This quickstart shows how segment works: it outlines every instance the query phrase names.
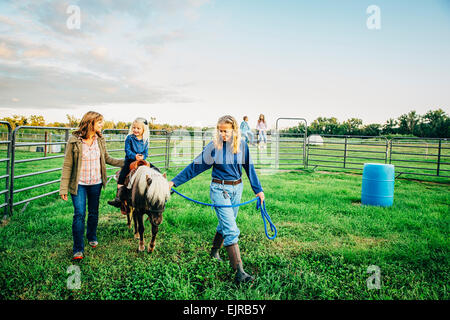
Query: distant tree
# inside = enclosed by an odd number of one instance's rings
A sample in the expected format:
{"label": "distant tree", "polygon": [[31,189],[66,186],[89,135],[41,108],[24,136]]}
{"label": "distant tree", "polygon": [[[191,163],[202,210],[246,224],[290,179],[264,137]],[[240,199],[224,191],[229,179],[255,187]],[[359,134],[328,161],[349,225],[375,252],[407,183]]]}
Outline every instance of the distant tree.
{"label": "distant tree", "polygon": [[68,124],[67,123],[57,122],[51,122],[53,123],[48,123],[47,126],[50,127],[68,127]]}
{"label": "distant tree", "polygon": [[127,123],[123,122],[124,121],[120,121],[117,123],[116,124],[115,128],[118,129],[128,129]]}
{"label": "distant tree", "polygon": [[337,134],[338,133],[340,124],[339,123],[335,117],[328,118],[324,117],[318,117],[317,119],[312,122],[309,128],[311,133],[333,134]]}
{"label": "distant tree", "polygon": [[13,129],[17,126],[27,125],[28,124],[28,120],[27,117],[20,115],[12,115],[12,117],[5,117],[0,120],[5,121],[6,121],[10,123],[10,124]]}
{"label": "distant tree", "polygon": [[113,121],[104,121],[103,129],[114,129],[115,127],[115,125]]}
{"label": "distant tree", "polygon": [[365,125],[362,129],[362,134],[366,136],[379,136],[381,131],[381,125],[379,124],[367,124],[369,125]]}
{"label": "distant tree", "polygon": [[411,134],[414,134],[416,127],[416,126],[420,120],[420,116],[418,115],[417,114],[415,110],[411,111],[407,114],[407,122],[409,130]]}
{"label": "distant tree", "polygon": [[29,118],[29,125],[34,126],[45,126],[45,120],[43,116],[41,115],[31,115]]}
{"label": "distant tree", "polygon": [[66,114],[67,120],[68,118],[68,123],[69,127],[78,127],[81,120],[82,119],[77,119],[76,117],[72,115]]}
{"label": "distant tree", "polygon": [[395,134],[397,129],[398,121],[394,119],[391,118],[386,121],[386,122],[382,127],[381,133],[384,134]]}
{"label": "distant tree", "polygon": [[398,119],[399,123],[399,133],[404,134],[414,134],[416,127],[416,126],[420,120],[420,116],[418,115],[414,109],[407,114],[405,114],[401,115]]}
{"label": "distant tree", "polygon": [[356,118],[350,118],[343,123],[342,126],[344,133],[342,134],[353,135],[361,135],[361,128],[363,123],[362,119]]}
{"label": "distant tree", "polygon": [[417,131],[420,136],[425,137],[441,137],[445,138],[450,137],[450,119],[446,113],[440,108],[436,110],[431,110],[421,117],[419,122]]}

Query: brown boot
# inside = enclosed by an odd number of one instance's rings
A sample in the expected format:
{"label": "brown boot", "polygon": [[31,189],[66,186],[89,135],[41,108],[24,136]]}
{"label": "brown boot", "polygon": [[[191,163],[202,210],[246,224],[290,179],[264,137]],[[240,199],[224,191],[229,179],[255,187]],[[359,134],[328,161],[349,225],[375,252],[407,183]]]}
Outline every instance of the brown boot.
{"label": "brown boot", "polygon": [[237,243],[226,247],[229,257],[232,268],[236,271],[235,282],[235,283],[239,284],[243,282],[249,282],[253,281],[253,277],[244,271],[240,255],[240,251]]}
{"label": "brown boot", "polygon": [[217,231],[213,240],[213,244],[211,250],[210,256],[213,258],[217,259],[218,261],[222,261],[219,254],[219,250],[222,246],[224,241],[223,235],[218,232]]}
{"label": "brown boot", "polygon": [[108,204],[113,206],[117,208],[120,208],[123,200],[126,200],[126,193],[127,191],[126,186],[121,186],[121,187],[117,189],[116,195],[115,199],[112,200],[107,202]]}

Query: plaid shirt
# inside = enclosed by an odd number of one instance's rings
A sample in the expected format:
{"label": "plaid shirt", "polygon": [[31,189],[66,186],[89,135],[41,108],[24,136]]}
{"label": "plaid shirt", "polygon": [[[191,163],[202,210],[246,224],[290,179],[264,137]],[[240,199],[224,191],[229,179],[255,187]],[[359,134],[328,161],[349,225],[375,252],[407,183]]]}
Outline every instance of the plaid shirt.
{"label": "plaid shirt", "polygon": [[100,161],[100,150],[98,144],[97,138],[95,135],[93,142],[91,146],[84,142],[82,142],[82,155],[81,170],[80,175],[79,184],[87,185],[91,185],[98,184],[102,182]]}

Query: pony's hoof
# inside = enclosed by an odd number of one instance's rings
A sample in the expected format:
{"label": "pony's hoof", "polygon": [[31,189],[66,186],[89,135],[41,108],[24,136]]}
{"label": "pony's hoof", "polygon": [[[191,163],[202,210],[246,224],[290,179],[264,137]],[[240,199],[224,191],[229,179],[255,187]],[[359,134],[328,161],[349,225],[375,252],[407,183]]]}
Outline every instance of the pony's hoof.
{"label": "pony's hoof", "polygon": [[137,252],[140,253],[145,252],[145,245],[143,248],[139,247],[138,246]]}
{"label": "pony's hoof", "polygon": [[140,239],[140,237],[139,233],[135,233],[137,234],[134,234],[134,239]]}
{"label": "pony's hoof", "polygon": [[150,253],[148,254],[153,253],[154,249],[154,246],[153,248],[149,246],[147,252]]}

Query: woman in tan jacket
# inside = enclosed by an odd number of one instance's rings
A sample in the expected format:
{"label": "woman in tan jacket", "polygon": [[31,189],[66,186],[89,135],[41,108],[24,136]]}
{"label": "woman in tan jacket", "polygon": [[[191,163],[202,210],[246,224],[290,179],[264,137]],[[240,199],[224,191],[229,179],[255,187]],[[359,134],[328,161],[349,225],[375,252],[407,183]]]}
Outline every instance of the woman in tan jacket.
{"label": "woman in tan jacket", "polygon": [[115,159],[110,157],[106,149],[106,143],[101,133],[103,126],[103,116],[97,112],[89,111],[83,117],[78,128],[69,139],[67,143],[64,162],[63,166],[59,193],[62,199],[67,201],[69,192],[71,196],[74,209],[74,214],[72,227],[72,231],[74,243],[73,248],[73,260],[79,260],[83,259],[84,251],[84,236],[86,209],[86,203],[88,208],[87,230],[86,235],[89,245],[94,248],[98,245],[97,238],[98,212],[100,195],[102,186],[105,187],[107,182],[106,163],[114,166],[121,167],[124,163],[123,159]]}

